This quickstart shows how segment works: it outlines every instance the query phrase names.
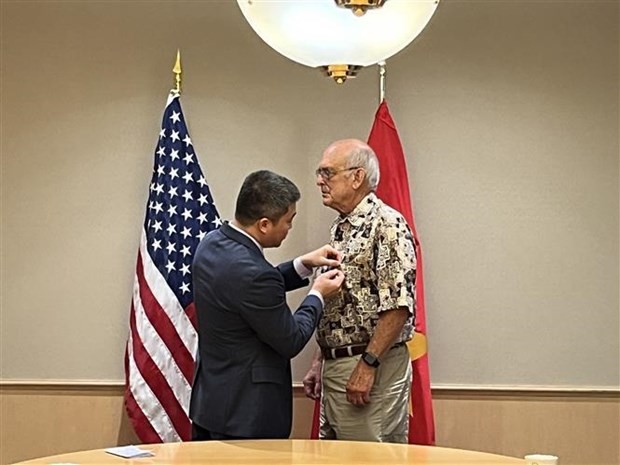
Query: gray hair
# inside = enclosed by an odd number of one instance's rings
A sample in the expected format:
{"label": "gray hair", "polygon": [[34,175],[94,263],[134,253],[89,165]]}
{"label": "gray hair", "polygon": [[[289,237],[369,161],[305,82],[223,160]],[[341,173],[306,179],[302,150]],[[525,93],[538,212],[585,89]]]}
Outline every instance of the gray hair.
{"label": "gray hair", "polygon": [[347,160],[347,168],[359,167],[364,169],[366,172],[366,180],[371,190],[375,191],[378,185],[380,178],[380,172],[379,163],[376,155],[372,148],[365,144],[361,145],[361,144],[354,147],[348,155]]}

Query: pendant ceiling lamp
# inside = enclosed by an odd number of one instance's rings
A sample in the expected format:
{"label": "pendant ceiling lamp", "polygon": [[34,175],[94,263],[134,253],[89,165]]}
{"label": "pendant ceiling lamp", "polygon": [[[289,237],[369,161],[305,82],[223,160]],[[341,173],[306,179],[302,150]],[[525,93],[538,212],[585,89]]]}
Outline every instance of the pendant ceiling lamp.
{"label": "pendant ceiling lamp", "polygon": [[361,68],[381,62],[402,50],[420,34],[436,10],[439,0],[236,0],[243,14],[254,30],[268,45],[289,59],[310,67],[318,68],[341,84],[349,77],[354,77]]}

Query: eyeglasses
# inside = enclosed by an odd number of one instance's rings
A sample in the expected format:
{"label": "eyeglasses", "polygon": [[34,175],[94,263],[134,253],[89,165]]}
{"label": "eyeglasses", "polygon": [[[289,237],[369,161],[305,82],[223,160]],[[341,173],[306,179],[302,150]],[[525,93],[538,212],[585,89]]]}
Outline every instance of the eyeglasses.
{"label": "eyeglasses", "polygon": [[325,180],[329,180],[339,173],[349,171],[360,169],[361,167],[358,166],[356,167],[345,168],[340,170],[336,170],[329,168],[319,168],[315,171],[315,175],[318,177],[319,176]]}

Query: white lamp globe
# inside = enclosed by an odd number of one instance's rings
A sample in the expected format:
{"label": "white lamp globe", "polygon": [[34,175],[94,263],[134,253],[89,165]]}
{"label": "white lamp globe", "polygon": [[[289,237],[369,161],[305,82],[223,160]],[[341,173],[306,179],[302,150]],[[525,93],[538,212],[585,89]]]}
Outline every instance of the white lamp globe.
{"label": "white lamp globe", "polygon": [[387,0],[383,6],[369,11],[362,16],[356,16],[349,10],[339,7],[334,0],[237,0],[238,5],[249,24],[266,43],[282,55],[294,61],[310,67],[346,66],[357,69],[383,61],[402,50],[417,37],[428,23],[438,5],[438,0]]}

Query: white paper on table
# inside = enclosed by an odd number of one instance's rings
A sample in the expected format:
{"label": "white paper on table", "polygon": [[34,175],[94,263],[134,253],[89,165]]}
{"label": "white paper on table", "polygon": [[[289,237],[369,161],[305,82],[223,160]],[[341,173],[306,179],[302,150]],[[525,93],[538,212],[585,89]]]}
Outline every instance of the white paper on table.
{"label": "white paper on table", "polygon": [[129,445],[130,446],[125,446],[109,448],[105,449],[105,452],[118,456],[125,458],[129,458],[148,457],[154,456],[154,454],[147,450],[141,449],[137,446]]}

